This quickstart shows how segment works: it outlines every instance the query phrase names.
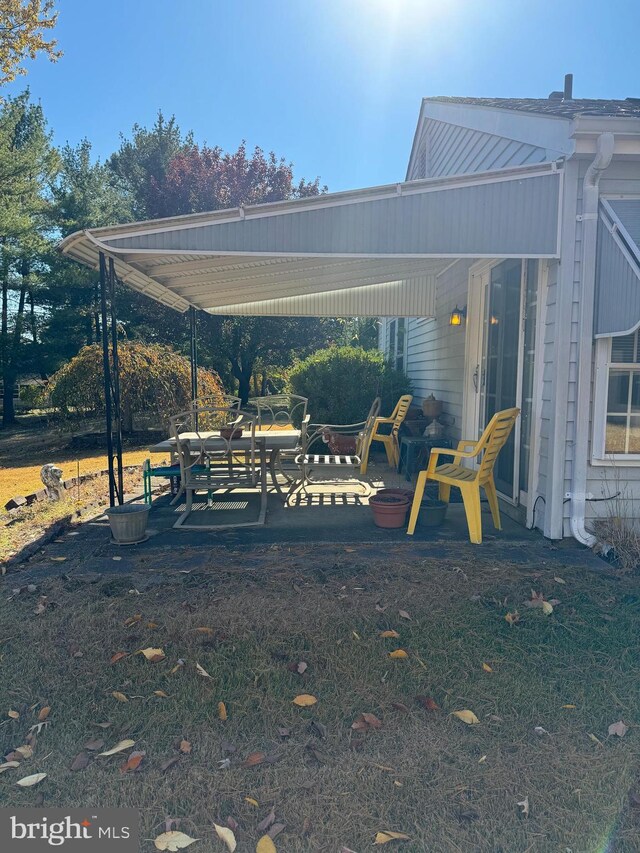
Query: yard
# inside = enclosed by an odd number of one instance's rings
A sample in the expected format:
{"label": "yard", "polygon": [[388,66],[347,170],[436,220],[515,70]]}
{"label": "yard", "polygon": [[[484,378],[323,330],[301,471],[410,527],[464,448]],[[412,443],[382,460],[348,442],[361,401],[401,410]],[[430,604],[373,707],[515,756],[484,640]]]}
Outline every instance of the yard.
{"label": "yard", "polygon": [[[144,851],[168,826],[197,840],[191,850],[225,852],[213,824],[232,829],[240,851],[254,851],[259,837],[270,832],[279,851],[365,851],[387,830],[407,836],[387,844],[408,851],[572,851],[576,853],[637,850],[640,813],[638,704],[640,592],[637,579],[617,577],[593,558],[538,543],[525,547],[411,544],[288,546],[149,547],[120,560],[117,549],[93,551],[73,529],[23,570],[6,575],[0,610],[4,693],[0,739],[4,755],[28,743],[28,732],[42,719],[31,755],[0,776],[0,794],[5,805],[128,806],[140,808]],[[18,788],[16,780],[40,772],[48,775],[34,787]],[[131,745],[113,756],[98,756],[125,738]],[[318,701],[300,708],[293,699],[308,694]]]}

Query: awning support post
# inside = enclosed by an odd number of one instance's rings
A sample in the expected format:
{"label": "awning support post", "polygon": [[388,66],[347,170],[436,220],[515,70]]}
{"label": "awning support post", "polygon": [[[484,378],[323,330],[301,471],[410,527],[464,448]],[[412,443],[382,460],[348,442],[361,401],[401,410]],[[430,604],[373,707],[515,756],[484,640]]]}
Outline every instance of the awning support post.
{"label": "awning support post", "polygon": [[[123,503],[123,482],[122,449],[118,350],[117,343],[117,327],[115,297],[115,287],[116,279],[113,259],[109,258],[108,269],[104,253],[99,252],[101,314],[106,430],[108,462],[109,494],[110,507]],[[109,347],[109,327],[108,320],[109,314],[111,323],[111,339],[112,353],[110,358]]]}
{"label": "awning support post", "polygon": [[190,331],[190,358],[191,380],[191,397],[194,402],[197,400],[198,392],[198,381],[197,372],[198,368],[197,355],[197,325],[196,308],[192,305],[189,309]]}

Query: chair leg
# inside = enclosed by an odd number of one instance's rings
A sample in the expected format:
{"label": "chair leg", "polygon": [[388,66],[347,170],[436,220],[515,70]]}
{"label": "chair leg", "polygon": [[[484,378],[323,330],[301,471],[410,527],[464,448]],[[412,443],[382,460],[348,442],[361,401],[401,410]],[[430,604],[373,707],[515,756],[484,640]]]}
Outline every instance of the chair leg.
{"label": "chair leg", "polygon": [[470,541],[475,544],[482,544],[482,538],[481,508],[479,487],[475,484],[461,486],[461,491],[468,527]]}
{"label": "chair leg", "polygon": [[448,504],[450,501],[451,485],[441,482],[439,484],[439,500],[443,502]]}
{"label": "chair leg", "polygon": [[393,444],[391,436],[384,436],[384,438],[380,438],[383,442],[387,459],[387,462],[390,467],[397,467],[397,461],[395,457]]}
{"label": "chair leg", "polygon": [[502,530],[501,521],[497,491],[492,477],[484,486],[491,512],[494,526],[497,530]]}
{"label": "chair leg", "polygon": [[411,508],[409,524],[407,531],[408,535],[413,535],[415,530],[416,525],[427,480],[427,471],[423,471],[419,473],[416,484],[413,502]]}

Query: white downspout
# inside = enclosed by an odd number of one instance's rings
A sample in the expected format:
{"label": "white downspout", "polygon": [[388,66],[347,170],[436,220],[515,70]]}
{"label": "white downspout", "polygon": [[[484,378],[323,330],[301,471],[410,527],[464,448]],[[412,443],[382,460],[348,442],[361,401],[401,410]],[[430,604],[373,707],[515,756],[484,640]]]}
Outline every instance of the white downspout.
{"label": "white downspout", "polygon": [[583,181],[582,228],[581,288],[578,333],[578,351],[575,432],[571,488],[571,532],[576,540],[589,547],[593,547],[598,540],[587,531],[585,525],[589,435],[593,348],[593,332],[596,274],[596,258],[599,194],[599,184],[602,173],[610,165],[613,155],[615,142],[613,133],[606,132],[599,135],[596,147],[596,156],[588,168]]}

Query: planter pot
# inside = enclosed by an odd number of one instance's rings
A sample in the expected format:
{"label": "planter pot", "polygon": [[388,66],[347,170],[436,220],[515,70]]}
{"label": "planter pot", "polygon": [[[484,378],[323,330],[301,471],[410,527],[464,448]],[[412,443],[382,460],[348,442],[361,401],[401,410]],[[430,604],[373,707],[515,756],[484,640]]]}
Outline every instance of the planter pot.
{"label": "planter pot", "polygon": [[443,402],[434,398],[431,396],[423,401],[422,406],[422,410],[425,417],[430,418],[437,418],[442,414],[443,408]]}
{"label": "planter pot", "polygon": [[376,497],[394,497],[407,498],[410,503],[413,501],[414,493],[412,489],[396,488],[385,488],[377,490]]}
{"label": "planter pot", "polygon": [[147,539],[146,530],[150,507],[146,505],[127,504],[109,508],[106,512],[111,530],[113,543],[121,545],[128,545],[140,543]]}
{"label": "planter pot", "polygon": [[244,427],[231,428],[227,427],[220,430],[220,435],[223,439],[228,440],[236,439],[242,437]]}
{"label": "planter pot", "polygon": [[418,516],[417,526],[424,528],[432,528],[440,526],[445,520],[448,504],[441,501],[430,498],[422,499],[420,512]]}
{"label": "planter pot", "polygon": [[372,509],[375,525],[381,528],[394,529],[403,527],[405,523],[407,512],[410,506],[410,501],[407,496],[398,494],[384,495],[377,494],[369,499],[369,505]]}

